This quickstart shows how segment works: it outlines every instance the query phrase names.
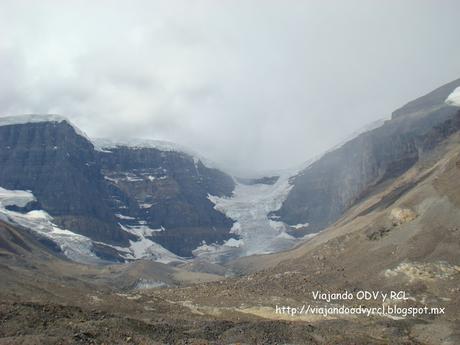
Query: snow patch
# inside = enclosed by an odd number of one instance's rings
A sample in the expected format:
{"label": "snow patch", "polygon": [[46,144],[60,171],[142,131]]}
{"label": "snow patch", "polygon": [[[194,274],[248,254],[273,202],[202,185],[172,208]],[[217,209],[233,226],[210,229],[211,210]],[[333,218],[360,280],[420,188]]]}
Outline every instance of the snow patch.
{"label": "snow patch", "polygon": [[143,179],[138,177],[134,175],[134,176],[127,174],[126,173],[125,179],[126,181],[131,182],[140,182],[144,181]]}
{"label": "snow patch", "polygon": [[203,240],[203,244],[192,251],[193,255],[200,258],[205,258],[211,262],[217,262],[222,261],[223,258],[232,258],[242,256],[244,252],[245,243],[243,239],[236,239],[232,238],[221,244],[213,243],[208,245]]}
{"label": "snow patch", "polygon": [[233,247],[237,248],[242,246],[243,244],[244,246],[244,241],[240,239],[239,240],[232,238],[228,240],[222,245],[229,247]]}
{"label": "snow patch", "polygon": [[120,219],[127,220],[134,220],[137,219],[133,217],[127,216],[120,214],[115,214],[116,217]]}
{"label": "snow patch", "polygon": [[139,241],[129,241],[130,243],[129,252],[123,256],[127,259],[145,259],[167,264],[173,262],[182,262],[186,259],[176,255],[157,243],[145,237],[152,236],[154,232],[165,231],[164,227],[157,229],[152,229],[145,225],[133,226],[124,226],[119,224],[122,229],[138,237]]}
{"label": "snow patch", "polygon": [[156,180],[164,180],[168,178],[168,176],[161,176],[157,177],[157,176],[148,175],[147,177],[149,181],[150,180],[152,182]]}
{"label": "snow patch", "polygon": [[290,225],[290,227],[296,229],[296,230],[304,228],[309,226],[309,225],[308,221],[307,223],[292,225]]}
{"label": "snow patch", "polygon": [[241,233],[241,224],[238,222],[234,222],[230,231],[231,234],[240,235]]}
{"label": "snow patch", "polygon": [[36,201],[35,197],[33,195],[30,191],[16,190],[8,190],[0,187],[0,207],[12,206],[25,207],[29,202]]}
{"label": "snow patch", "polygon": [[458,87],[446,98],[445,103],[452,106],[460,107],[460,87]]}
{"label": "snow patch", "polygon": [[162,226],[157,229],[153,229],[143,224],[142,225],[130,226],[125,226],[121,224],[118,225],[125,231],[128,232],[137,236],[152,236],[154,232],[161,232],[167,230]]}
{"label": "snow patch", "polygon": [[118,184],[118,183],[120,180],[120,179],[108,177],[109,176],[104,176],[104,179],[108,181],[113,183]]}
{"label": "snow patch", "polygon": [[278,231],[280,233],[285,232],[286,228],[286,226],[284,222],[279,221],[275,221],[270,219],[269,222],[270,226],[274,229]]}
{"label": "snow patch", "polygon": [[132,254],[135,259],[146,259],[158,262],[167,264],[173,262],[182,262],[186,260],[174,254],[160,245],[142,236],[138,242],[130,241],[130,249]]}

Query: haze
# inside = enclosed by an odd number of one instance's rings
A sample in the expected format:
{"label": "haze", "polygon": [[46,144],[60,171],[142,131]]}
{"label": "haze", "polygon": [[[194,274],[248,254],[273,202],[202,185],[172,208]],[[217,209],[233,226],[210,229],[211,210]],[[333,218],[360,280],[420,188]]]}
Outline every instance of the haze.
{"label": "haze", "polygon": [[355,1],[246,1],[15,1],[0,2],[0,114],[57,113],[68,117],[92,137],[131,137],[169,140],[192,148],[230,171],[243,174],[295,166],[335,145],[363,126],[378,119],[388,118],[393,110],[408,101],[460,76],[460,53],[458,21],[460,2],[455,0]]}

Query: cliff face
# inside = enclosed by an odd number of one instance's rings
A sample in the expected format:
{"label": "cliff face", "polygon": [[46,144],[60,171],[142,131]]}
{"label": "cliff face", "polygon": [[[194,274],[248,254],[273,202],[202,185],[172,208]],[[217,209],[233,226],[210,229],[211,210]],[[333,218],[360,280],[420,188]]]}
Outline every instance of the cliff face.
{"label": "cliff face", "polygon": [[229,230],[232,226],[233,222],[222,214],[214,209],[214,205],[208,200],[208,194],[222,196],[230,196],[234,188],[234,183],[232,178],[218,170],[206,167],[201,161],[187,154],[173,151],[167,152],[155,148],[141,147],[117,146],[113,148],[104,148],[104,152],[99,152],[98,156],[103,173],[111,191],[111,206],[114,213],[118,215],[120,224],[130,227],[146,226],[151,229],[157,229],[152,234],[151,238],[177,254],[184,256],[191,256],[191,251],[203,242],[210,243],[221,242],[230,238]]}
{"label": "cliff face", "polygon": [[51,121],[47,122],[16,124],[0,126],[0,186],[10,189],[31,190],[37,198],[39,206],[53,216],[56,223],[98,241],[122,245],[128,243],[128,239],[133,237],[119,229],[107,202],[108,196],[106,192],[105,181],[100,171],[93,146],[87,139],[77,133],[73,127],[66,121]]}
{"label": "cliff face", "polygon": [[294,186],[280,209],[272,215],[291,225],[302,223],[310,223],[302,234],[317,232],[334,222],[361,198],[370,193],[384,183],[402,174],[415,164],[423,154],[449,135],[449,127],[455,127],[458,123],[456,116],[458,108],[445,105],[444,101],[460,81],[457,80],[405,106],[394,113],[393,118],[380,127],[360,135],[338,149],[328,153],[293,178],[291,182]]}
{"label": "cliff face", "polygon": [[233,179],[219,170],[208,168],[199,160],[185,153],[148,148],[118,147],[103,151],[95,150],[93,144],[76,128],[63,118],[50,117],[29,122],[20,120],[3,121],[0,125],[0,186],[7,189],[32,191],[38,202],[33,206],[49,213],[57,225],[98,242],[125,247],[139,239],[137,232],[142,233],[143,238],[149,238],[177,254],[187,256],[204,241],[208,243],[221,242],[229,238],[233,222],[214,209],[207,195],[230,195],[234,187]]}

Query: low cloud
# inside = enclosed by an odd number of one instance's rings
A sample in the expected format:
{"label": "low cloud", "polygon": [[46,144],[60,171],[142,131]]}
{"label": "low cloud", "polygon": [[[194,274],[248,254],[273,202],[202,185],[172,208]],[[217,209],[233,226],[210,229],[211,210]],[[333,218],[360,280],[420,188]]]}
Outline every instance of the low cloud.
{"label": "low cloud", "polygon": [[92,137],[141,137],[174,141],[192,148],[227,168],[241,173],[294,166],[327,149],[365,124],[389,115],[394,108],[460,75],[460,49],[457,43],[457,26],[460,3],[456,1],[417,1],[392,2],[352,1],[208,1],[135,1],[129,2],[95,1],[3,1],[0,5],[0,27],[2,34],[0,45],[0,113],[4,115],[26,113],[59,113],[69,117]]}

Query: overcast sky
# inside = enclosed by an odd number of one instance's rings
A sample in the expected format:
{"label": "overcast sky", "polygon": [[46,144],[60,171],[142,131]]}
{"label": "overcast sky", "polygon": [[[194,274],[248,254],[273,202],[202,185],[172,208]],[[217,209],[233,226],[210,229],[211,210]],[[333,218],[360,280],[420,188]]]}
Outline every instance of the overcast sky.
{"label": "overcast sky", "polygon": [[295,166],[329,148],[369,122],[389,116],[393,110],[408,101],[460,76],[460,0],[361,0],[311,1],[303,0],[253,1],[247,0],[87,1],[1,0],[0,5],[0,115],[27,113],[57,113],[67,116],[92,137],[132,137],[168,140],[188,146],[220,164],[235,171],[267,170]]}

